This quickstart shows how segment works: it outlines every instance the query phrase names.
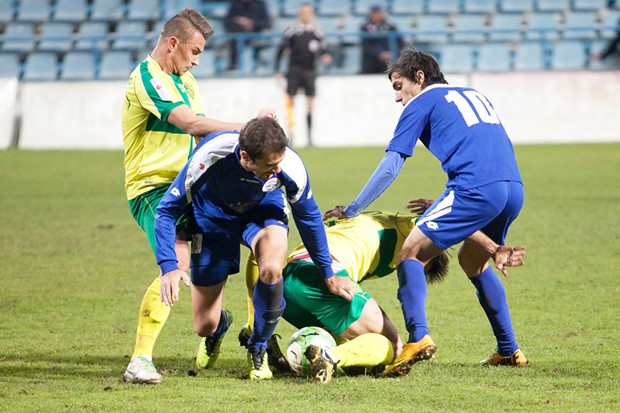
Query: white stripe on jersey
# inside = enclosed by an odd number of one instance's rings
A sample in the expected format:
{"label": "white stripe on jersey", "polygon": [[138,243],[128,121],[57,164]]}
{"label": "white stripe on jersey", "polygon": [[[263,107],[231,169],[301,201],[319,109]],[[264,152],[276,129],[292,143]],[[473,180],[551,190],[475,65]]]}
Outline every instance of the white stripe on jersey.
{"label": "white stripe on jersey", "polygon": [[448,195],[442,200],[438,203],[436,207],[427,214],[424,218],[419,220],[416,224],[417,227],[427,222],[435,219],[445,215],[452,211],[452,205],[454,201],[454,191],[450,191]]}
{"label": "white stripe on jersey", "polygon": [[227,156],[233,152],[238,143],[239,137],[239,133],[224,133],[216,137],[199,148],[192,156],[187,170],[185,182],[185,189],[188,202],[191,202],[191,187],[205,172],[219,160]]}
{"label": "white stripe on jersey", "polygon": [[293,194],[286,193],[291,204],[295,203],[300,199],[308,184],[307,171],[299,155],[289,147],[287,147],[284,158],[279,165],[282,171],[292,178],[298,187],[298,192]]}

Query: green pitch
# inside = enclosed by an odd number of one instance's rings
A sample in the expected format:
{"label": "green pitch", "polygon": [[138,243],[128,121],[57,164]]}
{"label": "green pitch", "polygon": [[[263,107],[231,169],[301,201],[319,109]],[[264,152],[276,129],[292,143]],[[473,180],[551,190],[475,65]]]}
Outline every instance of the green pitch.
{"label": "green pitch", "polygon": [[[472,287],[454,261],[445,284],[429,287],[428,314],[432,335],[439,348],[435,361],[416,364],[409,376],[397,379],[375,379],[368,377],[338,377],[322,388],[306,379],[277,376],[270,382],[253,383],[242,377],[247,375],[245,357],[235,338],[245,319],[245,289],[242,275],[230,277],[224,303],[235,315],[235,322],[223,345],[223,351],[214,370],[196,372],[192,364],[198,340],[192,329],[189,291],[185,288],[156,346],[155,361],[166,377],[160,386],[140,386],[123,383],[122,374],[132,353],[139,300],[158,271],[145,238],[131,218],[123,192],[122,152],[54,152],[0,151],[0,244],[2,293],[0,300],[0,412],[62,411],[193,412],[400,411],[619,411],[620,407],[620,144],[520,146],[516,148],[526,187],[526,201],[523,212],[512,228],[508,243],[527,245],[526,267],[513,269],[505,283],[518,340],[532,364],[524,369],[478,367],[478,361],[494,351],[494,338]],[[314,193],[322,209],[349,202],[360,189],[384,153],[382,148],[300,150],[310,171]],[[404,211],[405,200],[414,197],[437,197],[445,181],[439,164],[421,147],[389,190],[371,207]],[[405,332],[396,295],[396,276],[365,284],[395,322],[401,333]],[[294,329],[283,321],[277,331],[287,339]],[[298,234],[291,230],[291,247],[298,243]]]}

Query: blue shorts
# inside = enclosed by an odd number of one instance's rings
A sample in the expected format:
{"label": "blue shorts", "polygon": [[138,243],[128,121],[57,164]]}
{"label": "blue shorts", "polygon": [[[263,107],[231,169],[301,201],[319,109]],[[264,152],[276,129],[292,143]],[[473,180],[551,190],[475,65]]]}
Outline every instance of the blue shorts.
{"label": "blue shorts", "polygon": [[415,224],[436,245],[444,250],[462,241],[478,230],[483,232],[499,245],[504,245],[506,235],[509,227],[521,210],[524,199],[523,185],[519,182],[502,181],[466,190],[460,190],[453,188],[448,188],[433,204]]}
{"label": "blue shorts", "polygon": [[201,286],[212,286],[225,280],[228,276],[239,272],[240,250],[240,243],[250,247],[254,238],[261,229],[271,225],[278,225],[288,230],[288,218],[286,202],[282,191],[275,191],[268,194],[254,211],[241,216],[230,216],[224,219],[203,217],[197,218],[197,229],[193,236],[191,260],[191,280],[194,285]]}

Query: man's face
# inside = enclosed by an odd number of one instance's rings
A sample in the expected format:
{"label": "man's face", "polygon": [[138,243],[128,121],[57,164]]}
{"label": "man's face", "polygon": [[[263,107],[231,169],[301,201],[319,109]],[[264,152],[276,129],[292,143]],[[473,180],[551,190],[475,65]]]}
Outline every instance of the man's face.
{"label": "man's face", "polygon": [[302,6],[301,6],[298,12],[298,18],[301,23],[306,24],[310,24],[314,19],[314,9],[312,6],[308,5],[304,5]]}
{"label": "man's face", "polygon": [[372,10],[370,13],[370,18],[371,22],[376,24],[381,23],[384,19],[383,11],[379,10]]}
{"label": "man's face", "polygon": [[252,160],[246,152],[241,151],[242,165],[247,171],[254,173],[254,175],[264,181],[268,180],[272,175],[280,172],[281,170],[279,165],[285,156],[285,152],[268,154],[260,158]]}
{"label": "man's face", "polygon": [[182,42],[176,37],[170,38],[173,45],[171,56],[171,73],[180,76],[185,73],[193,67],[199,65],[200,61],[200,55],[204,49],[206,41],[202,34],[195,30],[186,42]]}
{"label": "man's face", "polygon": [[420,83],[415,83],[411,80],[395,72],[391,76],[392,86],[395,92],[395,101],[400,102],[403,106],[422,91],[422,83],[424,82],[423,75],[423,71],[418,71],[418,77],[421,73],[422,78]]}

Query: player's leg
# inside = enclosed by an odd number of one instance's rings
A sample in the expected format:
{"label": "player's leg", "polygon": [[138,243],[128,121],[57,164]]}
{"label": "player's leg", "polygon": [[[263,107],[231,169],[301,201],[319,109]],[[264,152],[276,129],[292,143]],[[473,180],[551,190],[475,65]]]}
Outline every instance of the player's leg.
{"label": "player's leg", "polygon": [[[146,290],[140,305],[135,345],[131,360],[124,374],[125,381],[136,383],[159,383],[164,379],[157,371],[152,360],[152,356],[155,343],[172,309],[162,302],[160,298],[160,287],[161,281],[158,275]],[[154,228],[155,209],[167,187],[165,186],[143,194],[130,202],[130,209],[134,218],[147,235],[151,248],[155,252],[156,246]],[[189,270],[189,256],[187,240],[183,232],[179,232],[175,244],[175,249],[180,269],[186,272]]]}
{"label": "player's leg", "polygon": [[[514,332],[504,286],[488,263],[490,254],[477,245],[466,240],[461,246],[458,256],[460,265],[475,287],[479,302],[485,312],[497,341],[496,353],[480,363],[484,365],[498,365],[502,364],[523,367],[529,362],[518,346]],[[484,197],[494,200],[496,204],[505,205],[501,211],[482,231],[499,244],[503,245],[508,228],[520,211],[523,203],[523,195],[521,183],[497,183],[488,188],[483,187],[484,191],[489,193]]]}
{"label": "player's leg", "polygon": [[254,307],[254,321],[251,335],[248,344],[248,358],[250,366],[250,379],[257,380],[271,378],[271,373],[268,368],[268,356],[266,356],[267,343],[273,334],[285,307],[285,301],[283,295],[283,289],[282,270],[287,250],[287,229],[279,225],[268,225],[257,233],[251,243],[251,247],[257,261],[259,272],[259,277],[254,288],[252,299]]}
{"label": "player's leg", "polygon": [[300,73],[298,68],[293,67],[289,67],[287,74],[286,96],[285,98],[288,128],[289,146],[293,146],[294,134],[296,123],[294,105],[295,97],[300,86]]}
{"label": "player's leg", "polygon": [[306,109],[306,120],[308,140],[308,146],[313,147],[312,135],[313,117],[313,112],[314,98],[316,94],[316,72],[313,70],[307,70],[304,74],[304,84],[306,99],[307,108]]}
{"label": "player's leg", "polygon": [[259,274],[258,265],[252,252],[250,251],[246,262],[245,277],[247,297],[246,295],[247,302],[248,316],[246,324],[240,329],[239,336],[240,345],[246,346],[252,331],[252,327],[254,323],[254,307],[252,299],[254,288],[259,278]]}

